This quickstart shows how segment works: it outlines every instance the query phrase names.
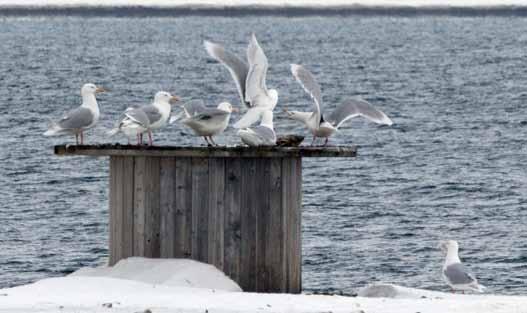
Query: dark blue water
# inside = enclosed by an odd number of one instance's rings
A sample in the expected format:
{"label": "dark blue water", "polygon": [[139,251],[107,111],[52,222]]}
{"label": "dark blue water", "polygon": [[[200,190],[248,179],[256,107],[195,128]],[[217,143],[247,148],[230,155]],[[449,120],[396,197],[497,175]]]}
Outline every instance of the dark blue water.
{"label": "dark blue water", "polygon": [[[102,113],[100,126],[86,134],[88,143],[108,142],[104,134],[125,107],[148,102],[161,88],[179,95],[184,99],[203,98],[213,104],[226,100],[239,104],[234,85],[223,67],[209,60],[201,44],[205,38],[225,43],[242,55],[250,32],[255,31],[271,62],[267,85],[280,90],[279,108],[305,109],[312,103],[290,76],[289,63],[302,63],[311,68],[322,84],[325,104],[330,108],[348,96],[360,95],[384,110],[396,123],[391,127],[382,127],[356,119],[331,140],[333,144],[355,144],[361,146],[357,159],[312,159],[304,161],[303,258],[303,281],[306,291],[349,292],[372,281],[386,281],[414,287],[447,290],[440,278],[442,256],[436,247],[439,239],[458,239],[462,257],[492,293],[519,294],[527,292],[527,134],[527,19],[504,17],[315,17],[151,17],[150,18],[0,17],[0,219],[0,287],[12,286],[70,272],[80,267],[104,264],[107,259],[107,159],[53,156],[52,145],[71,142],[71,138],[43,138],[48,120],[79,104],[79,87],[86,82],[101,84],[113,92],[98,97]],[[172,125],[156,136],[157,144],[203,144],[180,125]],[[278,113],[275,122],[280,133],[306,134],[305,129]],[[239,143],[232,129],[217,141],[230,144]]]}

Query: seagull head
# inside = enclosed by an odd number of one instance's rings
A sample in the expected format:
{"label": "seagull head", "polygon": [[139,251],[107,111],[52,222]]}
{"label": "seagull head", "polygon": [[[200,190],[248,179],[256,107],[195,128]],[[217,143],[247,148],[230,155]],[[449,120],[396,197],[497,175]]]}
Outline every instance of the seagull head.
{"label": "seagull head", "polygon": [[238,112],[238,109],[233,107],[229,102],[221,102],[218,106],[217,108],[220,110],[226,111],[226,112],[230,113],[234,112]]}
{"label": "seagull head", "polygon": [[445,241],[440,241],[438,248],[440,248],[444,254],[448,253],[448,251],[455,251],[457,252],[459,248],[457,241],[453,240],[443,240]]}
{"label": "seagull head", "polygon": [[97,87],[95,84],[89,83],[86,84],[85,83],[81,89],[81,95],[93,95],[97,93],[100,93],[108,91],[102,87]]}
{"label": "seagull head", "polygon": [[172,103],[172,104],[177,102],[180,100],[179,97],[171,95],[170,93],[164,91],[160,91],[155,94],[154,102],[157,103],[168,103],[168,104]]}

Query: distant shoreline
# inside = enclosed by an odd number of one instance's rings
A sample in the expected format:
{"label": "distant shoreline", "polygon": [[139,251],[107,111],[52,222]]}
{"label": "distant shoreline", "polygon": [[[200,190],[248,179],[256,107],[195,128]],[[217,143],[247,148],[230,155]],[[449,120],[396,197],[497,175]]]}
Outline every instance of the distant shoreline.
{"label": "distant shoreline", "polygon": [[353,15],[364,16],[419,16],[438,15],[468,17],[473,16],[527,16],[527,6],[506,5],[502,6],[476,6],[472,7],[450,6],[364,6],[360,5],[344,6],[215,6],[208,5],[204,6],[197,5],[189,6],[57,6],[18,6],[0,5],[0,16],[100,16],[123,17],[133,16],[137,17],[160,16],[233,16],[256,15],[285,16],[349,16]]}

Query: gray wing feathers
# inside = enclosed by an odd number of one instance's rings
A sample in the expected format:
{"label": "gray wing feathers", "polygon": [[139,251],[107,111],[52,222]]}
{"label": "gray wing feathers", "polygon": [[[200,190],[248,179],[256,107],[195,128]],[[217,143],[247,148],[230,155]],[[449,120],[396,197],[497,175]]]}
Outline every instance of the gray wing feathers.
{"label": "gray wing feathers", "polygon": [[444,269],[444,275],[452,285],[467,285],[476,282],[476,279],[464,265],[460,263],[456,263],[448,266]]}
{"label": "gray wing feathers", "polygon": [[145,128],[149,128],[150,122],[149,118],[145,112],[140,109],[128,109],[122,114],[126,117],[124,118],[129,118],[129,119]]}
{"label": "gray wing feathers", "polygon": [[258,126],[251,128],[252,131],[262,138],[269,141],[275,142],[276,140],[276,135],[274,131],[268,127],[259,125],[260,126]]}
{"label": "gray wing feathers", "polygon": [[202,112],[191,117],[190,118],[190,119],[195,120],[203,120],[201,121],[211,120],[222,119],[231,114],[227,112],[219,109],[206,109],[206,110]]}
{"label": "gray wing feathers", "polygon": [[242,103],[249,107],[250,107],[249,102],[245,99],[246,89],[246,82],[249,69],[248,65],[242,60],[235,55],[227,51],[220,45],[207,41],[205,41],[204,44],[207,51],[210,56],[216,60],[224,65],[229,71],[236,84],[239,94]]}
{"label": "gray wing feathers", "polygon": [[149,123],[152,124],[158,121],[162,118],[162,116],[158,109],[155,106],[151,105],[147,105],[140,108],[140,110],[141,110],[145,113],[149,120]]}
{"label": "gray wing feathers", "polygon": [[92,112],[88,109],[83,107],[79,107],[72,110],[67,113],[57,124],[62,129],[78,129],[90,126],[93,122],[94,117]]}
{"label": "gray wing feathers", "polygon": [[360,99],[350,99],[337,106],[335,109],[329,116],[325,116],[328,122],[329,122],[337,128],[341,126],[342,123],[351,118],[358,116],[362,116],[373,122],[381,124],[385,124],[390,125],[394,123],[391,120],[386,114],[372,106],[371,104],[364,100]]}
{"label": "gray wing feathers", "polygon": [[311,72],[304,68],[303,66],[295,64],[291,64],[291,71],[293,75],[297,81],[302,87],[313,99],[315,103],[314,108],[314,112],[321,114],[322,108],[322,97],[320,85],[316,81],[314,77]]}
{"label": "gray wing feathers", "polygon": [[187,102],[183,105],[185,113],[187,117],[190,117],[203,112],[207,110],[207,108],[203,100],[192,100],[188,102]]}
{"label": "gray wing feathers", "polygon": [[268,66],[268,61],[266,56],[262,49],[258,43],[254,34],[253,34],[250,42],[247,49],[247,58],[249,62],[249,71],[246,80],[246,86],[245,97],[247,101],[254,101],[258,97],[262,95],[268,96],[267,92],[266,81],[266,77]]}

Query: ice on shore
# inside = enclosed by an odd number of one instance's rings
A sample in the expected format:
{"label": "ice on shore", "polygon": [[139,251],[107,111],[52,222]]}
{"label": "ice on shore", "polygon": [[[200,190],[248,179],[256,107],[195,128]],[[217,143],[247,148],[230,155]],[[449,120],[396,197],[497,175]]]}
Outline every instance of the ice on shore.
{"label": "ice on shore", "polygon": [[358,297],[311,295],[265,294],[240,292],[238,286],[220,271],[209,265],[189,260],[131,258],[122,261],[112,268],[82,269],[66,277],[45,279],[29,285],[0,290],[0,312],[24,312],[28,313],[75,312],[149,312],[156,313],[179,312],[223,313],[230,312],[293,312],[402,313],[527,313],[527,297],[514,296],[470,295],[453,294],[415,289],[386,284],[374,284],[360,290]]}

